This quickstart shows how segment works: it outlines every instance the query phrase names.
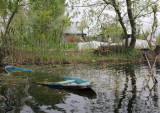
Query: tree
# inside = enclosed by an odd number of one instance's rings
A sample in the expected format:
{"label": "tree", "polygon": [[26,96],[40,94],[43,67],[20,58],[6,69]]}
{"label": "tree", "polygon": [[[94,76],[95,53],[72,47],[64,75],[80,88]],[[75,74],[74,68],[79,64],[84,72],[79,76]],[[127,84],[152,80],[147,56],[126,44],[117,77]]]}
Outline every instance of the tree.
{"label": "tree", "polygon": [[[64,15],[65,7],[65,0],[27,0],[29,1],[23,0],[2,0],[0,6],[0,16],[3,20],[3,25],[5,29],[4,32],[3,36],[4,38],[5,39],[12,21],[14,21],[14,25],[16,24],[18,25],[19,23],[15,21],[14,20],[15,15],[17,16],[15,20],[19,18],[23,21],[23,20],[27,21],[28,19],[28,23],[25,25],[29,27],[30,29],[32,25],[32,30],[41,32],[41,34],[46,34],[43,32],[48,31],[46,30],[50,28],[50,24],[51,25],[58,22],[60,18],[62,24],[65,20],[69,18],[68,16],[60,17]],[[21,13],[23,15],[18,15]],[[13,27],[15,28],[16,27],[12,26]],[[55,25],[54,27],[56,28]],[[27,19],[24,19],[25,18]]]}
{"label": "tree", "polygon": [[[117,15],[119,19],[119,22],[123,30],[125,39],[126,39],[125,46],[128,47],[128,32],[131,31],[131,38],[132,36],[131,42],[129,46],[129,47],[133,49],[135,45],[137,34],[137,26],[139,26],[140,22],[140,20],[144,17],[153,13],[152,9],[151,11],[153,5],[156,3],[158,3],[159,0],[145,0],[147,1],[141,0],[136,1],[134,0],[103,0],[99,1],[95,1],[97,2],[89,1],[84,1],[82,5],[77,6],[73,5],[76,7],[87,7],[87,9],[90,8],[90,12],[91,11],[95,14],[93,15],[98,15],[97,17],[104,17],[103,13],[107,14],[107,12],[105,12],[105,10],[110,11],[114,11],[115,13],[114,15],[118,14]],[[94,11],[98,9],[98,8],[102,8],[102,10],[98,12]],[[99,19],[97,20],[101,21],[101,19]],[[93,18],[93,17],[94,16],[90,17]]]}
{"label": "tree", "polygon": [[[70,21],[69,13],[65,15],[65,6],[66,8],[65,0],[2,0],[0,6],[0,20],[2,24],[4,29],[4,33],[1,32],[3,37],[1,50],[3,51],[0,55],[4,53],[11,53],[14,51],[8,49],[19,47],[24,47],[23,49],[25,49],[25,47],[35,47],[37,49],[36,47],[40,47],[41,45],[44,47],[43,50],[47,49],[45,48],[45,44],[48,44],[48,48],[58,39],[59,42],[63,29],[69,25]],[[5,50],[8,50],[12,52],[8,52]],[[0,63],[2,59],[1,57],[0,61]],[[5,49],[3,48],[6,47]]]}
{"label": "tree", "polygon": [[153,18],[154,16],[153,22],[151,34],[150,38],[148,42],[149,45],[152,50],[152,43],[151,43],[153,39],[153,35],[155,35],[156,30],[158,26],[158,20],[156,15],[158,10],[158,4],[156,4],[152,7],[153,13]]}
{"label": "tree", "polygon": [[114,43],[118,43],[121,39],[122,40],[123,29],[122,29],[120,25],[117,24],[117,22],[112,22],[114,23],[107,23],[109,24],[103,23],[102,26],[102,30],[101,34],[104,39],[101,40],[105,40],[105,39],[109,40],[110,37],[111,39]]}
{"label": "tree", "polygon": [[86,41],[85,35],[84,34],[84,30],[88,27],[87,23],[85,19],[82,19],[81,23],[80,21],[80,26],[78,26],[78,29],[81,31],[83,40]]}
{"label": "tree", "polygon": [[6,35],[7,33],[12,20],[13,20],[13,19],[15,15],[18,11],[18,9],[20,5],[19,5],[22,0],[12,0],[14,1],[10,0],[2,0],[1,3],[0,7],[1,13],[1,17],[2,15],[3,20],[6,24],[5,31],[4,32],[3,39],[7,38],[6,37]]}
{"label": "tree", "polygon": [[65,0],[37,0],[34,4],[30,5],[29,8],[27,15],[28,17],[28,21],[29,27],[35,35],[35,37],[40,38],[37,40],[42,41],[44,41],[47,37],[48,34],[52,34],[54,40],[59,40],[61,35],[63,32],[64,28],[66,28],[70,23],[69,13],[65,15],[64,16],[65,10],[65,5],[66,7]]}

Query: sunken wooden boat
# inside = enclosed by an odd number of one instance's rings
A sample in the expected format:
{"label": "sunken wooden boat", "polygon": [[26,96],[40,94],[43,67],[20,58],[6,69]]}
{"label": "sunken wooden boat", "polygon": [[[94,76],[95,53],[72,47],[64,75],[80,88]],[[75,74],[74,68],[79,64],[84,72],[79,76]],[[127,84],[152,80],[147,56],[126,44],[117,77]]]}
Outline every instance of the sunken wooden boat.
{"label": "sunken wooden boat", "polygon": [[[34,82],[32,83],[36,83],[36,84],[45,86],[50,87],[57,89],[84,89],[91,88],[92,86],[92,84],[90,82],[82,80],[83,79],[78,78],[74,78],[66,76],[60,76],[66,81],[55,82],[51,83],[53,82]],[[28,71],[39,72],[31,69],[23,68],[22,68],[10,66],[6,66],[5,69],[8,73],[21,72],[26,71]]]}
{"label": "sunken wooden boat", "polygon": [[32,71],[37,72],[35,70],[24,68],[15,67],[11,66],[5,66],[5,68],[6,72],[10,73],[19,72],[28,71]]}

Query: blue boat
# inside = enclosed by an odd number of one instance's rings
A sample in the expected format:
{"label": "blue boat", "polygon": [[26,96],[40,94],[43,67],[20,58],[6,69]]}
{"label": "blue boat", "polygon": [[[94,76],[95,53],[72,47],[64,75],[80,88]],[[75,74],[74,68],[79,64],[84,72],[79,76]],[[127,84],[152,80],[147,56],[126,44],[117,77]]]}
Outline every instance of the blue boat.
{"label": "blue boat", "polygon": [[5,66],[5,70],[9,73],[20,72],[26,71],[30,71],[39,72],[31,69],[23,68],[22,68],[10,66]]}
{"label": "blue boat", "polygon": [[[82,80],[83,79],[77,78],[73,78],[66,76],[61,76],[64,80],[65,78],[65,81],[50,83],[52,82],[32,82],[34,83],[45,86],[59,89],[84,89],[91,88],[92,86],[92,84],[90,82]],[[23,68],[22,68],[10,66],[6,66],[5,69],[8,73],[21,72],[26,71],[39,72],[31,69]]]}

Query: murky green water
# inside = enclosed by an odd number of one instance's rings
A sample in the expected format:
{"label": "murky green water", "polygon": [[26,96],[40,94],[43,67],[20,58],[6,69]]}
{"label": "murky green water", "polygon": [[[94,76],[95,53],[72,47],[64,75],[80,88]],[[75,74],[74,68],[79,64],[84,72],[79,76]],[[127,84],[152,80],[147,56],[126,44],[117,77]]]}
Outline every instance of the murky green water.
{"label": "murky green water", "polygon": [[[47,87],[41,86],[28,82],[28,80],[22,80],[25,78],[20,78],[13,76],[9,75],[5,75],[6,78],[2,78],[8,82],[0,81],[0,113],[6,113],[4,112],[13,113],[102,113],[100,112],[109,113],[142,113],[152,113],[150,112],[156,113],[160,112],[160,101],[159,97],[160,93],[159,87],[160,83],[159,77],[160,71],[160,66],[156,65],[154,69],[155,74],[159,82],[158,84],[154,85],[152,79],[148,75],[148,66],[145,64],[137,64],[117,65],[109,66],[109,68],[106,64],[90,65],[81,65],[67,65],[62,67],[52,68],[45,71],[58,75],[72,76],[71,77],[81,78],[88,81],[94,81],[94,85],[92,89],[88,90],[67,90],[51,89]],[[41,77],[41,81],[43,79],[50,79],[50,77]],[[1,76],[5,74],[2,73]]]}

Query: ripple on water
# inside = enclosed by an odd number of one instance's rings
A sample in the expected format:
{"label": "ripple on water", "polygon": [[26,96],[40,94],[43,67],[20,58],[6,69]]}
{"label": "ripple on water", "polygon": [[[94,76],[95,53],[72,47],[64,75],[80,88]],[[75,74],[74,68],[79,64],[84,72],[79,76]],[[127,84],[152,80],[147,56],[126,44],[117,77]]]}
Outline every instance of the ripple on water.
{"label": "ripple on water", "polygon": [[[23,113],[26,112],[31,112],[35,113],[40,112],[52,113],[50,112],[58,113],[62,112],[71,113],[71,112],[78,113],[102,113],[100,112],[109,113],[115,112],[117,113],[136,112],[141,113],[160,112],[160,102],[159,98],[160,94],[159,87],[159,83],[154,85],[152,80],[149,76],[148,66],[145,64],[128,64],[107,66],[104,64],[95,65],[79,64],[73,66],[71,65],[66,65],[62,67],[53,68],[49,70],[51,74],[52,73],[58,75],[64,75],[83,79],[89,81],[94,81],[94,85],[92,90],[79,90],[81,91],[65,90],[51,89],[46,87],[34,85],[26,82],[22,85],[17,80],[15,85],[12,85],[12,80],[9,80],[5,85],[1,83],[0,92],[0,112],[6,112],[10,107],[14,111]],[[160,66],[156,65],[154,71],[159,81],[159,71],[159,67]],[[52,80],[46,77],[45,75],[43,79],[41,76],[41,80]]]}

